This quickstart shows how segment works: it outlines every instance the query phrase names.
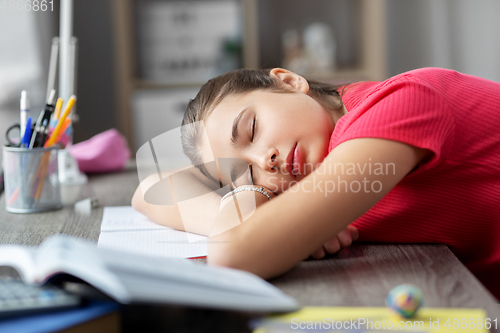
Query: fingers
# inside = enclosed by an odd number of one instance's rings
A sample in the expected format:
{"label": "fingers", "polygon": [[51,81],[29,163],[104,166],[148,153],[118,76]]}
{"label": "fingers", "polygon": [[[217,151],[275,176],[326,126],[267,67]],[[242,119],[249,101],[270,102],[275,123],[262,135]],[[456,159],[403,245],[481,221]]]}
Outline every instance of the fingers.
{"label": "fingers", "polygon": [[336,237],[338,240],[340,244],[340,247],[343,248],[350,246],[352,242],[352,238],[350,230],[347,228],[346,228],[342,230],[342,231],[338,233]]}
{"label": "fingers", "polygon": [[320,259],[324,257],[326,253],[322,245],[321,247],[316,250],[316,251],[311,254],[311,257],[314,259]]}
{"label": "fingers", "polygon": [[325,249],[326,253],[331,254],[335,253],[346,247],[350,246],[359,236],[358,230],[354,227],[349,225],[346,229],[343,230],[329,241],[323,244],[323,248]]}
{"label": "fingers", "polygon": [[353,227],[355,226],[348,225],[347,230],[348,228],[351,234],[352,240],[352,241],[356,241],[357,240],[359,236],[359,232],[358,232],[357,228]]}
{"label": "fingers", "polygon": [[319,259],[323,258],[326,254],[334,254],[342,249],[351,245],[353,241],[357,240],[359,236],[358,230],[354,226],[349,225],[349,226],[340,232],[334,237],[330,240],[325,243],[319,248],[311,254],[311,257],[315,259]]}
{"label": "fingers", "polygon": [[327,253],[332,254],[338,252],[341,248],[341,243],[340,243],[338,238],[337,237],[333,237],[333,238],[323,244],[323,246]]}

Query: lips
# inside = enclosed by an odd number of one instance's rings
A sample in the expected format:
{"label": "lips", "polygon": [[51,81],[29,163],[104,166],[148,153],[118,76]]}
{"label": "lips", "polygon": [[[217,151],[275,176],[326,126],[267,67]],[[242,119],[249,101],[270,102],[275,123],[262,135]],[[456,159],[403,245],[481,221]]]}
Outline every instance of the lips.
{"label": "lips", "polygon": [[296,143],[292,148],[288,155],[287,154],[286,163],[286,169],[289,174],[295,177],[296,177],[296,174],[294,174],[294,163],[296,163],[295,159],[296,157],[296,151],[298,143]]}

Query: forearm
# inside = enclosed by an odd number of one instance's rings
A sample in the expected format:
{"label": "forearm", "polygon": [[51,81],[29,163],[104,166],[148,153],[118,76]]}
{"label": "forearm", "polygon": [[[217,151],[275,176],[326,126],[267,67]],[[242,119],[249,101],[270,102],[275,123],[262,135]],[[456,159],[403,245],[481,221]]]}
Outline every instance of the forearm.
{"label": "forearm", "polygon": [[136,189],[131,202],[132,207],[137,211],[143,214],[153,221],[161,225],[173,228],[178,230],[185,231],[184,225],[182,221],[181,215],[178,207],[173,205],[153,205],[146,202],[142,193],[140,186]]}
{"label": "forearm", "polygon": [[[220,195],[214,192],[212,188],[208,187],[207,183],[200,180],[200,175],[197,175],[197,170],[174,174],[172,183],[168,177],[170,176],[164,173],[161,181],[157,175],[146,178],[136,190],[132,199],[132,206],[138,211],[143,214],[156,223],[179,230],[191,232],[203,235],[208,235],[217,216],[220,204]],[[157,185],[159,181],[168,182],[164,186],[170,190],[169,184],[175,183],[176,188],[174,189],[176,202],[161,204],[151,204],[145,200],[145,193],[149,191],[153,186]],[[156,191],[158,192],[154,197],[154,201],[162,201],[162,191]]]}
{"label": "forearm", "polygon": [[[320,206],[326,206],[318,202],[314,202],[292,192],[287,190],[268,204],[258,208],[244,223],[212,237],[209,245],[208,260],[209,264],[231,267],[248,271],[264,278],[270,278],[285,272],[291,268],[297,263],[308,258],[318,247],[337,234],[352,221],[348,219],[343,220],[340,216],[334,219],[326,213],[322,212]],[[226,210],[219,215],[216,225],[222,221],[230,220],[232,214]]]}

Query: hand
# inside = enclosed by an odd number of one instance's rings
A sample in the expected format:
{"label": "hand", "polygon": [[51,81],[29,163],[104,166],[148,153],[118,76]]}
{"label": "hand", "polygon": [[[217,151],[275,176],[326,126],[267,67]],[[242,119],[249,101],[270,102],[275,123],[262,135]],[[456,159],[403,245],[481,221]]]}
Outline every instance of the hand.
{"label": "hand", "polygon": [[358,238],[359,234],[357,229],[350,225],[339,233],[330,240],[325,243],[319,248],[310,255],[314,259],[319,259],[323,258],[327,254],[332,254],[337,252],[344,248],[349,246]]}

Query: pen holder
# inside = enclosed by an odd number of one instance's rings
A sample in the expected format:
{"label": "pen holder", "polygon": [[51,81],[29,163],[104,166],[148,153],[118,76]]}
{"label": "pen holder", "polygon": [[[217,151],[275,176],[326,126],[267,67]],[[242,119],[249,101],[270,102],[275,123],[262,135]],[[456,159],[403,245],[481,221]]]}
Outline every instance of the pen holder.
{"label": "pen holder", "polygon": [[3,158],[6,211],[14,213],[32,213],[62,208],[58,175],[58,148],[18,148],[3,146]]}

